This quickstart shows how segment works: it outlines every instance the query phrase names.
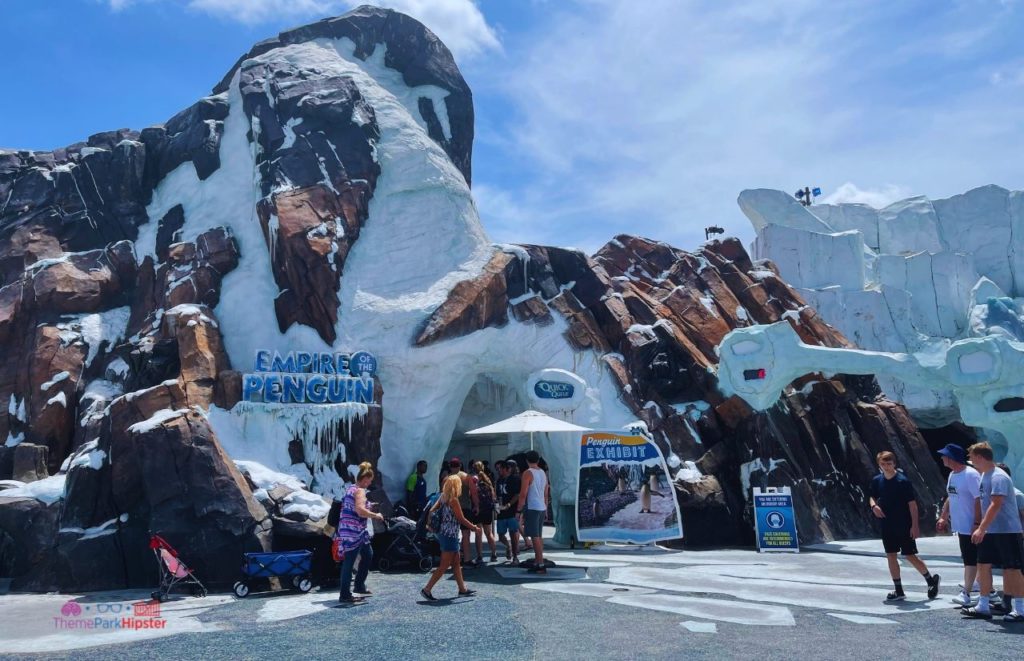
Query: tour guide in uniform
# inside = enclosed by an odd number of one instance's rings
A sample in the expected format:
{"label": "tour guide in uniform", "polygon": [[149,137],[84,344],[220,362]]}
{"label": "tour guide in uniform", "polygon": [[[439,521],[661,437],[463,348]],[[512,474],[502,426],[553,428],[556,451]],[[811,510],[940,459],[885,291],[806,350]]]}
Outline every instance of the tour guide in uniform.
{"label": "tour guide in uniform", "polygon": [[928,588],[928,599],[934,599],[938,594],[940,578],[937,574],[932,576],[919,556],[915,539],[919,536],[918,509],[912,484],[904,475],[896,470],[895,455],[887,450],[877,454],[877,460],[881,473],[872,480],[869,501],[872,513],[880,520],[882,531],[882,540],[895,590],[887,594],[886,602],[901,601],[905,599],[897,553],[901,552],[906,558],[925,578]]}

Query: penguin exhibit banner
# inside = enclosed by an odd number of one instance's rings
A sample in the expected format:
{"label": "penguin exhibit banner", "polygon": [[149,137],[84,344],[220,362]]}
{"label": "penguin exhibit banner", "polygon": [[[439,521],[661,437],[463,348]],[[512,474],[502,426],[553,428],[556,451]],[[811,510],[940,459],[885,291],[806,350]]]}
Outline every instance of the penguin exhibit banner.
{"label": "penguin exhibit banner", "polygon": [[680,512],[664,458],[656,445],[642,435],[611,432],[587,432],[582,434],[580,446],[580,463],[576,511],[578,540],[585,542],[609,541],[643,543],[682,538],[683,532]]}

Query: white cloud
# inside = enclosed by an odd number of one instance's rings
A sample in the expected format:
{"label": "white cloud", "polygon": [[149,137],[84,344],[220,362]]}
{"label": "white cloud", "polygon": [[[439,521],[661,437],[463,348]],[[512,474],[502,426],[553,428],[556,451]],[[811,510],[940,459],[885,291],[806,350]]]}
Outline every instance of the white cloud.
{"label": "white cloud", "polygon": [[846,182],[840,186],[833,192],[821,199],[822,203],[830,204],[853,203],[860,203],[879,209],[895,202],[912,196],[913,194],[908,187],[892,184],[887,184],[877,189],[861,189],[851,182]]}
{"label": "white cloud", "polygon": [[192,9],[207,13],[222,18],[236,21],[247,24],[256,24],[282,18],[323,17],[337,12],[342,3],[327,0],[189,0],[187,6]]}
{"label": "white cloud", "polygon": [[372,4],[390,8],[416,18],[425,25],[439,37],[457,58],[469,58],[488,51],[497,51],[501,49],[499,40],[494,30],[488,24],[476,4],[471,0],[351,0],[347,3],[352,7],[363,4]]}
{"label": "white cloud", "polygon": [[[489,51],[499,51],[501,47],[496,33],[489,25],[473,0],[187,0],[187,8],[228,20],[250,25],[287,20],[312,20],[343,13],[359,5],[369,4],[390,8],[414,17],[433,31],[448,47],[457,58],[470,58]],[[107,0],[112,10],[119,11],[130,5],[156,0]]]}
{"label": "white cloud", "polygon": [[[820,3],[774,0],[722,3],[700,0],[652,0],[628,3],[609,0],[581,0],[551,6],[543,22],[524,35],[504,34],[505,67],[495,65],[490,77],[504,82],[503,98],[512,119],[487,131],[509,136],[506,147],[478,143],[474,171],[475,188],[488,187],[481,208],[489,231],[494,200],[511,200],[532,210],[520,223],[524,241],[558,244],[573,241],[583,232],[598,245],[615,234],[630,231],[691,248],[703,242],[703,227],[716,224],[748,241],[754,234],[734,203],[743,188],[770,187],[790,191],[806,185],[835,189],[852,180],[861,184],[859,200],[882,203],[911,191],[939,198],[987,183],[1024,188],[1024,138],[1017,129],[1024,118],[1024,89],[989,83],[990,67],[971,59],[983,43],[948,54],[919,55],[930,40],[973,31],[972,13],[931,20],[926,31],[899,12],[906,10],[883,1],[836,1],[823,13]],[[1013,22],[989,34],[993,40],[1014,36]],[[515,162],[522,174],[510,177],[507,162]],[[507,161],[490,173],[487,159]],[[979,15],[978,24],[989,30],[989,17]]]}

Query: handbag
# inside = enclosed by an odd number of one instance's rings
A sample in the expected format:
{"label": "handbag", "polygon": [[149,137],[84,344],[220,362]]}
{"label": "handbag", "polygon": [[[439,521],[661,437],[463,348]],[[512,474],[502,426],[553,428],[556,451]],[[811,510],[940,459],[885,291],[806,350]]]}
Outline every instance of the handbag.
{"label": "handbag", "polygon": [[336,538],[332,541],[331,552],[333,560],[337,563],[343,562],[344,557],[344,552],[341,546],[341,540]]}
{"label": "handbag", "polygon": [[440,533],[442,515],[440,506],[436,506],[431,513],[429,520],[429,528],[436,534]]}

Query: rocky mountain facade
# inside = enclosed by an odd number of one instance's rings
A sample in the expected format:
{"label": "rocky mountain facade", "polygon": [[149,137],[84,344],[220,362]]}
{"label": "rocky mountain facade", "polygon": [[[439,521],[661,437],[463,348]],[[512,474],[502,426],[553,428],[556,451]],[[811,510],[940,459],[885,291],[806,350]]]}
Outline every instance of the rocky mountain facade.
{"label": "rocky mountain facade", "polygon": [[[207,97],[158,127],[107,132],[55,152],[0,151],[0,403],[0,571],[17,589],[65,591],[151,585],[155,570],[146,542],[151,531],[169,540],[209,586],[234,581],[242,552],[323,544],[325,504],[306,489],[330,497],[318,465],[328,451],[336,479],[349,479],[351,467],[366,459],[383,467],[383,486],[401,485],[407,452],[439,459],[469,385],[378,380],[372,403],[352,415],[310,423],[293,417],[272,450],[285,458],[269,469],[236,450],[257,447],[257,431],[273,423],[274,410],[238,414],[251,433],[228,439],[217,422],[241,410],[242,375],[264,338],[284,347],[367,348],[397,356],[390,372],[422,375],[441,360],[452,360],[439,379],[501,360],[510,375],[546,366],[542,344],[561,360],[594,359],[614,420],[640,419],[664,450],[686,463],[676,480],[689,545],[748,543],[752,537],[749,486],[794,485],[804,541],[872,534],[863,495],[877,450],[894,449],[918,490],[926,523],[943,493],[940,473],[904,409],[882,398],[873,379],[813,376],[803,379],[768,413],[755,413],[736,398],[724,399],[715,388],[716,345],[731,328],[788,319],[807,342],[846,347],[844,336],[822,322],[768,263],[753,264],[736,240],[711,242],[693,254],[638,237],[619,236],[592,256],[557,247],[492,245],[479,226],[469,193],[473,124],[472,96],[447,48],[421,24],[394,12],[366,7],[260,42]],[[512,330],[527,352],[493,342],[495,329]],[[383,265],[373,272],[365,263],[371,251]],[[416,446],[430,436],[440,449]]]}
{"label": "rocky mountain facade", "polygon": [[893,450],[919,494],[923,529],[929,529],[944,496],[944,481],[929,448],[904,408],[882,397],[874,378],[812,375],[797,381],[772,410],[757,413],[738,397],[724,398],[716,388],[717,345],[732,328],[789,320],[805,343],[834,347],[851,347],[842,334],[827,324],[779,276],[771,262],[752,263],[738,240],[712,241],[693,254],[644,238],[620,235],[591,257],[560,248],[524,246],[528,259],[502,252],[475,281],[460,283],[426,323],[416,342],[422,345],[508,323],[549,323],[554,315],[566,320],[565,340],[581,351],[597,351],[615,379],[621,397],[666,453],[694,464],[678,472],[677,487],[688,545],[750,544],[753,533],[750,487],[791,486],[797,501],[798,531],[803,542],[875,535],[873,518],[864,506],[869,481],[878,473],[874,457],[881,450]]}

